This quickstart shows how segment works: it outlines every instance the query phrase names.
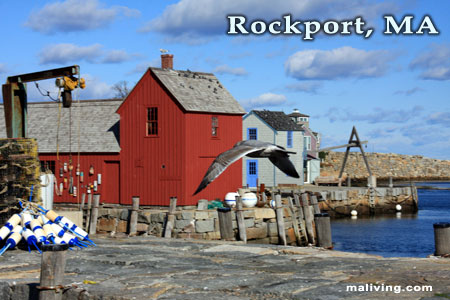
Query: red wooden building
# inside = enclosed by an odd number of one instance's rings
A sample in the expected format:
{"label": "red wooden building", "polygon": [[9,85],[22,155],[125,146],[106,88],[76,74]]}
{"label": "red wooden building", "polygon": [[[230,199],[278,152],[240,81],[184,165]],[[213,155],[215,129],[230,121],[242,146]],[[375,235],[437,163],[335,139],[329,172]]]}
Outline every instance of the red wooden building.
{"label": "red wooden building", "polygon": [[[223,198],[227,192],[235,191],[242,185],[242,165],[240,161],[233,164],[217,179],[198,195],[192,196],[210,165],[217,155],[230,148],[242,138],[242,116],[245,111],[213,74],[173,70],[173,55],[162,55],[162,68],[149,68],[125,100],[99,100],[75,102],[70,109],[62,108],[58,132],[58,104],[50,102],[42,103],[28,103],[28,137],[37,138],[41,162],[56,174],[57,185],[67,182],[61,196],[55,195],[54,202],[80,202],[79,194],[87,192],[87,186],[97,181],[97,192],[101,194],[101,202],[108,203],[131,204],[132,196],[140,196],[140,205],[167,206],[172,195],[178,197],[177,205],[196,205],[199,199],[210,199]],[[77,196],[70,195],[67,187],[71,179],[78,188]],[[0,117],[0,137],[6,137],[4,119]],[[78,163],[85,180],[79,183],[80,177],[76,171]],[[64,163],[74,167],[60,173],[60,168],[64,168]]]}
{"label": "red wooden building", "polygon": [[178,196],[178,205],[195,205],[200,198],[208,199],[223,198],[227,192],[238,190],[242,183],[242,166],[240,161],[232,165],[216,180],[198,195],[192,196],[209,166],[217,155],[230,148],[242,138],[242,116],[245,111],[213,74],[187,71],[172,70],[173,55],[162,55],[162,68],[149,68],[116,112],[120,115],[121,173],[120,181],[121,185],[120,197],[122,203],[131,203],[132,196],[140,196],[142,205],[168,205],[170,196]]}
{"label": "red wooden building", "polygon": [[[54,202],[78,203],[81,193],[87,193],[88,186],[92,186],[96,183],[96,191],[90,187],[92,193],[96,192],[101,194],[101,201],[109,203],[119,203],[120,192],[119,173],[120,157],[119,134],[119,116],[114,112],[122,102],[122,98],[112,100],[95,100],[74,102],[71,108],[62,108],[58,118],[59,110],[58,103],[52,102],[29,102],[27,107],[28,113],[28,136],[37,139],[39,157],[43,169],[47,168],[55,174],[57,190],[62,192],[54,194]],[[6,138],[6,132],[3,114],[3,106],[0,106],[0,138]],[[77,189],[76,194],[69,194],[69,187],[71,180],[73,185]],[[77,176],[77,168],[79,164],[79,171]],[[83,178],[79,175],[83,172]],[[60,184],[64,186],[60,190]]]}

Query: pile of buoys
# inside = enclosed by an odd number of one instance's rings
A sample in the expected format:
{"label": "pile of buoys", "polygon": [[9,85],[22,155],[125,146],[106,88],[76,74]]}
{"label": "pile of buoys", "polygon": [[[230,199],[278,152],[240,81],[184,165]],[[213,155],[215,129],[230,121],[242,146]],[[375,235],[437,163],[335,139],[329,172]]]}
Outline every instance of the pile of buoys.
{"label": "pile of buoys", "polygon": [[7,249],[14,248],[22,239],[27,243],[29,252],[33,246],[40,252],[39,244],[68,244],[70,249],[74,247],[84,248],[90,246],[95,246],[95,243],[89,239],[87,232],[75,225],[72,221],[65,217],[59,215],[52,210],[47,210],[40,206],[30,201],[21,213],[12,215],[5,225],[0,230],[0,243],[4,242],[4,246],[0,250],[0,257]]}

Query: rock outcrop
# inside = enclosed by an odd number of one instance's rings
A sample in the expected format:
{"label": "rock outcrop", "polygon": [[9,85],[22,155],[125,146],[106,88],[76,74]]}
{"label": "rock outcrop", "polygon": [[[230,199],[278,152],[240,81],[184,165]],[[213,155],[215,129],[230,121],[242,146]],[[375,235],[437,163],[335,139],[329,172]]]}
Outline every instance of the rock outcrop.
{"label": "rock outcrop", "polygon": [[[391,176],[396,180],[450,180],[450,160],[441,160],[429,158],[417,155],[403,155],[388,153],[366,153],[372,173],[379,179],[387,179]],[[360,152],[350,152],[344,172],[353,179],[359,179],[364,180],[369,176],[362,156]],[[345,152],[329,152],[322,161],[321,166],[321,176],[327,176],[334,175],[337,177],[341,168]]]}

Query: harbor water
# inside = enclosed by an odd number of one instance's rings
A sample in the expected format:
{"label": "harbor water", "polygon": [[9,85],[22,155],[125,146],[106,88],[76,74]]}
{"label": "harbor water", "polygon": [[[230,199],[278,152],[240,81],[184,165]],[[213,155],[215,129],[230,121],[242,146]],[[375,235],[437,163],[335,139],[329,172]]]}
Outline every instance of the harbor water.
{"label": "harbor water", "polygon": [[[425,257],[434,253],[434,234],[433,223],[442,222],[450,222],[450,190],[424,189],[418,189],[419,203],[419,210],[417,214],[401,214],[385,216],[361,217],[354,219],[349,218],[332,220],[332,236],[335,250],[366,253],[378,255],[385,257]],[[421,182],[416,184],[418,186],[430,186],[440,188],[446,188],[450,189],[450,182]]]}

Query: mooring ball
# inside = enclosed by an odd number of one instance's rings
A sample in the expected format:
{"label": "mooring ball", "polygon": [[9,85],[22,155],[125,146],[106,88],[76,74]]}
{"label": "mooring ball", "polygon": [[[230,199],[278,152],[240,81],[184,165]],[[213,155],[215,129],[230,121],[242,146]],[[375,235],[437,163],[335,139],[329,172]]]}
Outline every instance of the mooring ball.
{"label": "mooring ball", "polygon": [[351,216],[357,216],[358,214],[359,213],[355,210],[352,210],[351,212]]}
{"label": "mooring ball", "polygon": [[256,194],[252,193],[245,193],[242,198],[242,202],[243,206],[244,206],[248,208],[255,207],[257,203],[257,198]]}
{"label": "mooring ball", "polygon": [[402,207],[400,204],[397,204],[396,206],[396,210],[399,211],[401,211]]}
{"label": "mooring ball", "polygon": [[239,194],[235,192],[230,192],[225,195],[225,203],[230,207],[235,207],[236,205],[236,196],[239,196]]}

